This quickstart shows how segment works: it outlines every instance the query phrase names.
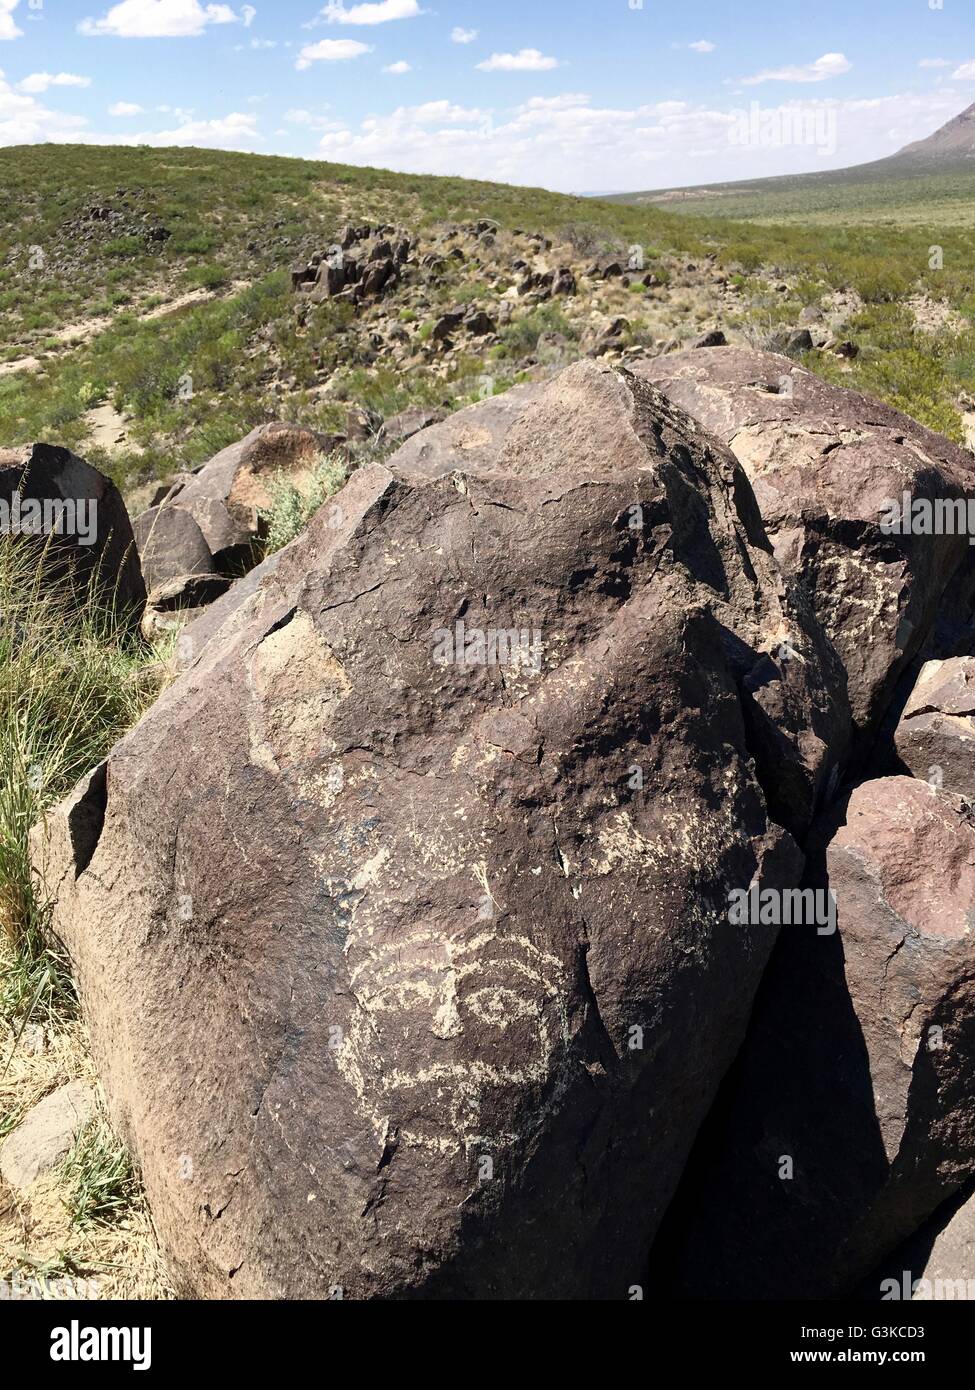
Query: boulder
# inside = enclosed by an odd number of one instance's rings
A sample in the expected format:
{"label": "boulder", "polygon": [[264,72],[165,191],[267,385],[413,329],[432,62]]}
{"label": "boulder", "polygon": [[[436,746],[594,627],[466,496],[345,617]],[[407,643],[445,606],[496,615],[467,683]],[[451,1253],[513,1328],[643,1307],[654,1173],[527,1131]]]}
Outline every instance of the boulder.
{"label": "boulder", "polygon": [[962,1194],[946,1203],[919,1231],[901,1246],[872,1274],[859,1291],[862,1297],[878,1300],[947,1301],[975,1301],[975,1191],[970,1183]]}
{"label": "boulder", "polygon": [[181,577],[210,574],[214,567],[213,557],[199,525],[189,511],[168,503],[150,508],[136,519],[133,530],[145,581],[150,591]]}
{"label": "boulder", "polygon": [[[113,1116],[139,1161],[157,1227],[184,1291],[203,1297],[492,1298],[614,1298],[640,1280],[651,1240],[721,1077],[739,1045],[775,930],[727,922],[732,886],[794,883],[802,861],[789,834],[770,821],[755,750],[776,722],[760,701],[777,684],[779,705],[820,746],[825,727],[842,727],[835,677],[778,581],[747,483],[733,458],[644,382],[583,362],[511,411],[492,469],[468,470],[463,450],[426,476],[374,465],[361,469],[241,601],[225,596],[225,622],[97,773],[33,834],[34,865],[57,903],[54,922],[72,958]],[[787,631],[801,656],[780,674],[764,669]],[[786,726],[775,766],[808,756]]]}
{"label": "boulder", "polygon": [[283,476],[300,488],[310,484],[315,467],[341,444],[339,438],[280,421],[256,427],[245,438],[219,452],[185,484],[175,501],[178,509],[189,513],[199,526],[219,571],[236,571],[252,557],[254,544],[259,534],[259,510],[271,504],[270,482]]}
{"label": "boulder", "polygon": [[383,428],[384,436],[391,440],[404,443],[423,430],[441,422],[445,417],[445,412],[440,409],[417,406],[410,406],[385,421]]}
{"label": "boulder", "polygon": [[934,624],[945,590],[969,549],[964,535],[886,534],[882,527],[905,492],[917,499],[957,498],[975,490],[975,464],[969,454],[890,407],[826,383],[785,357],[736,348],[677,353],[632,365],[635,373],[657,384],[706,428],[728,444],[748,474],[783,571],[804,586],[848,673],[850,700],[859,731],[872,735],[890,699],[896,682]]}
{"label": "boulder", "polygon": [[36,1104],[0,1144],[0,1178],[14,1189],[24,1190],[53,1171],[69,1153],[77,1136],[93,1117],[96,1110],[95,1090],[85,1081],[76,1080],[59,1087]]}
{"label": "boulder", "polygon": [[898,724],[894,738],[897,756],[912,775],[975,801],[975,657],[927,662],[923,667]]}
{"label": "boulder", "polygon": [[696,339],[692,345],[692,349],[701,349],[719,347],[727,346],[727,340],[723,331],[719,329],[715,329],[705,333]]}
{"label": "boulder", "polygon": [[464,315],[462,311],[444,313],[434,324],[432,331],[432,341],[444,343],[448,342],[451,334],[458,329],[463,321]]}
{"label": "boulder", "polygon": [[67,577],[77,592],[84,596],[93,585],[105,603],[113,607],[123,620],[137,627],[147,597],[129,516],[118,488],[106,477],[68,449],[41,443],[0,450],[0,536],[17,535],[20,540],[46,550],[45,569],[50,578]]}
{"label": "boulder", "polygon": [[467,473],[491,468],[510,429],[526,408],[544,389],[540,383],[527,383],[499,395],[492,395],[451,415],[441,422],[412,435],[388,460],[389,469],[399,476],[415,479],[442,477],[458,470]]}
{"label": "boulder", "polygon": [[680,1200],[677,1247],[657,1252],[664,1277],[690,1298],[823,1299],[845,1296],[968,1179],[975,1166],[975,1076],[969,1062],[975,1048],[975,823],[963,799],[910,778],[896,777],[862,783],[814,836],[811,860],[815,866],[823,843],[821,870],[808,885],[835,894],[836,935],[804,927],[784,927],[731,1085],[704,1135]]}
{"label": "boulder", "polygon": [[496,332],[496,325],[493,319],[483,310],[467,313],[463,321],[463,327],[474,336],[482,336]]}

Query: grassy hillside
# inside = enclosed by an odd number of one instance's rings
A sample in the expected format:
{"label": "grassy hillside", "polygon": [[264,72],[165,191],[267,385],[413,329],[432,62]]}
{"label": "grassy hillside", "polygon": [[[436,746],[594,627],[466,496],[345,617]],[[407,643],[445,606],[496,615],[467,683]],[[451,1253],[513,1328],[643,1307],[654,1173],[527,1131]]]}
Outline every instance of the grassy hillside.
{"label": "grassy hillside", "polygon": [[975,169],[970,161],[943,167],[889,160],[837,171],[619,195],[609,201],[705,217],[740,219],[764,223],[803,223],[809,225],[834,225],[851,222],[860,225],[971,227],[975,226]]}
{"label": "grassy hillside", "polygon": [[[327,429],[341,428],[350,403],[389,413],[412,401],[456,407],[483,391],[486,357],[493,390],[503,389],[538,366],[540,341],[558,340],[561,361],[586,350],[588,324],[616,314],[626,319],[625,343],[646,352],[693,337],[706,321],[720,322],[734,341],[775,342],[781,326],[794,326],[803,307],[824,305],[862,351],[852,366],[829,354],[809,354],[810,368],[883,397],[958,439],[964,438],[961,407],[975,367],[975,227],[944,215],[960,187],[943,186],[940,203],[923,177],[886,191],[906,209],[895,234],[872,220],[853,192],[840,221],[810,227],[794,205],[783,225],[728,219],[710,202],[705,215],[463,180],[412,176],[315,162],[208,151],[40,146],[0,150],[0,175],[7,194],[0,220],[0,445],[42,438],[76,447],[130,488],[204,459],[263,420],[284,416]],[[511,254],[488,279],[479,264],[446,263],[433,287],[396,311],[415,352],[405,370],[363,341],[374,325],[328,303],[298,321],[287,266],[327,247],[344,221],[385,221],[425,232],[436,246],[453,223],[493,218]],[[656,287],[598,288],[583,277],[572,310],[516,300],[511,321],[494,344],[435,359],[423,353],[434,316],[453,304],[478,304],[493,313],[517,248],[508,234],[519,229],[553,238],[552,257],[583,270],[588,260],[639,245],[656,276]],[[724,273],[732,298],[714,295],[714,276],[699,276],[701,260]],[[923,331],[914,301],[935,306],[936,332]],[[124,443],[112,445],[100,423],[126,420]],[[943,269],[930,269],[930,246],[943,247]],[[802,199],[802,191],[782,189],[774,197]]]}

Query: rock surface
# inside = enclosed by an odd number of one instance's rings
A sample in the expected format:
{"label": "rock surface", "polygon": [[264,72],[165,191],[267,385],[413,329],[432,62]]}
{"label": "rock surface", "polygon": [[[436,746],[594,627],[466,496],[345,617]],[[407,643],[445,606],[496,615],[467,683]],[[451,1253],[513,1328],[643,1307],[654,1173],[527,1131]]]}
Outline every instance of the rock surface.
{"label": "rock surface", "polygon": [[975,1076],[969,1062],[975,1043],[975,824],[964,800],[910,778],[875,779],[860,786],[824,828],[825,876],[814,880],[836,894],[837,935],[821,935],[806,928],[785,928],[759,996],[749,1035],[721,1106],[711,1122],[680,1200],[686,1225],[662,1262],[689,1297],[782,1299],[842,1297],[965,1182],[975,1166]]}
{"label": "rock surface", "polygon": [[0,1178],[14,1189],[23,1190],[54,1170],[68,1154],[78,1134],[95,1114],[96,1100],[93,1088],[84,1081],[72,1081],[60,1087],[35,1105],[18,1125],[0,1144]]}
{"label": "rock surface", "polygon": [[970,1186],[962,1195],[946,1204],[911,1239],[907,1241],[865,1282],[860,1292],[865,1297],[892,1301],[898,1298],[916,1301],[975,1301],[975,1195]]}
{"label": "rock surface", "polygon": [[975,657],[927,662],[923,667],[897,727],[894,741],[898,757],[913,776],[975,800]]}
{"label": "rock surface", "polygon": [[945,589],[967,554],[965,536],[884,534],[880,529],[890,500],[900,502],[905,491],[916,499],[954,498],[975,490],[975,464],[969,454],[892,409],[857,393],[833,387],[785,357],[735,348],[681,352],[634,365],[634,372],[654,382],[709,430],[730,445],[749,477],[783,571],[801,580],[848,673],[850,701],[859,730],[872,733],[884,713],[898,677],[934,625]]}
{"label": "rock surface", "polygon": [[146,584],[150,591],[178,579],[211,573],[214,568],[213,556],[200,528],[190,512],[168,502],[149,509],[135,520],[134,533]]}
{"label": "rock surface", "polygon": [[[802,861],[790,836],[770,822],[759,776],[769,749],[795,778],[806,817],[836,760],[849,718],[823,636],[779,583],[743,473],[646,384],[585,362],[506,415],[503,449],[436,444],[412,479],[403,466],[363,468],[302,536],[235,602],[192,665],[34,838],[35,864],[58,903],[54,921],[72,956],[112,1112],[140,1161],[157,1226],[187,1291],[217,1297],[451,1297],[620,1297],[641,1275],[651,1240],[721,1076],[735,1053],[775,934],[769,927],[728,927],[728,893],[734,886],[794,883]],[[774,664],[786,635],[798,660]]]}

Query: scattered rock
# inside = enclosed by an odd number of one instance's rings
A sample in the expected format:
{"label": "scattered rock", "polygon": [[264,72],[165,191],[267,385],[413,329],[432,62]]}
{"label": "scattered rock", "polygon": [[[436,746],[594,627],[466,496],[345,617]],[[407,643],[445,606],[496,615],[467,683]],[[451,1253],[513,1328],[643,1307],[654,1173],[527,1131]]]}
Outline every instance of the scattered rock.
{"label": "scattered rock", "polygon": [[63,1085],[35,1105],[18,1125],[0,1144],[0,1177],[12,1188],[23,1191],[53,1171],[69,1153],[77,1136],[93,1117],[97,1108],[94,1089],[84,1081],[76,1080]]}
{"label": "scattered rock", "polygon": [[702,335],[695,340],[691,346],[698,349],[722,347],[727,345],[727,340],[723,331],[719,329],[714,329]]}

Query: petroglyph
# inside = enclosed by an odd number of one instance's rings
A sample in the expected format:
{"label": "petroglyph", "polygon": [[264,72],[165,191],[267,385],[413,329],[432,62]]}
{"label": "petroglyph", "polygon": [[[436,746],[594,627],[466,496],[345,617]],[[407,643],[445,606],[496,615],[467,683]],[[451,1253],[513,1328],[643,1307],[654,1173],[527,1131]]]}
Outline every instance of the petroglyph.
{"label": "petroglyph", "polygon": [[397,1128],[403,1143],[443,1152],[460,1151],[481,1145],[494,1151],[512,1144],[518,1135],[496,1122],[495,1115],[510,1118],[524,1099],[553,1073],[553,1053],[568,1037],[563,962],[521,935],[503,935],[492,928],[448,936],[433,925],[370,949],[351,970],[348,984],[357,1006],[337,1060],[341,1074],[354,1090],[378,1134]]}

